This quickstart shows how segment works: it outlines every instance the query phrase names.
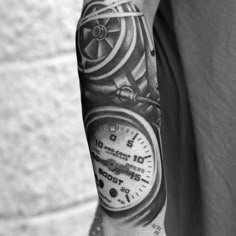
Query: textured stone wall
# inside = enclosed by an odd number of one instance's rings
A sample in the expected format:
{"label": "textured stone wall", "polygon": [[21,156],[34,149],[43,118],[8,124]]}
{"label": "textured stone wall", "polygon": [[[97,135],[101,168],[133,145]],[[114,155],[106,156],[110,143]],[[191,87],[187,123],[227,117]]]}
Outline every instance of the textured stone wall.
{"label": "textured stone wall", "polygon": [[77,21],[80,15],[82,0],[0,0],[0,14],[1,18],[0,25],[0,105],[0,236],[83,236],[87,235],[88,228],[91,222],[97,199],[91,164],[85,139],[81,116],[79,85],[77,74],[74,38]]}

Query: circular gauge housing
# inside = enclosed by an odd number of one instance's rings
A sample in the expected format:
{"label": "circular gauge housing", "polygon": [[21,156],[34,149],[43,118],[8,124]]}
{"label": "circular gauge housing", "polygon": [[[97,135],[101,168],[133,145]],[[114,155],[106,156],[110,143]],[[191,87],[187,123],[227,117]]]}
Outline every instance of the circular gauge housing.
{"label": "circular gauge housing", "polygon": [[160,148],[154,131],[150,124],[141,116],[127,109],[112,107],[105,107],[92,110],[86,117],[85,121],[90,150],[97,184],[99,197],[104,208],[110,211],[123,211],[132,209],[141,204],[148,205],[154,198],[159,191],[162,175],[161,170]]}

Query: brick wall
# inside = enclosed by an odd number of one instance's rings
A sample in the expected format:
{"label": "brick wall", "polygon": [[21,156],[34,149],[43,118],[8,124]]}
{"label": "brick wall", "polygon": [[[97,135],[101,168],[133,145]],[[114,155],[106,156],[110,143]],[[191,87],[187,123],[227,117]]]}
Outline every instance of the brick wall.
{"label": "brick wall", "polygon": [[82,0],[0,0],[0,46],[1,50],[0,57],[0,190],[0,236],[85,236],[92,218],[97,199],[91,164],[85,139],[84,130],[82,125],[79,88],[77,75],[74,39],[76,24],[80,14]]}

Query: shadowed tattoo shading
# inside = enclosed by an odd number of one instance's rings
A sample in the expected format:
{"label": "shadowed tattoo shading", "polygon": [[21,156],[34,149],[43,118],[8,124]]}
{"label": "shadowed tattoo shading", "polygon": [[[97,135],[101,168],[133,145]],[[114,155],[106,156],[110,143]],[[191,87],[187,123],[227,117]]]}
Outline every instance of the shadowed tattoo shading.
{"label": "shadowed tattoo shading", "polygon": [[84,119],[87,137],[91,154],[100,203],[105,213],[113,218],[123,220],[123,224],[130,224],[144,227],[150,224],[165,209],[166,201],[166,187],[162,164],[160,129],[161,122],[160,100],[157,77],[154,45],[144,16],[135,5],[128,0],[115,2],[107,1],[92,1],[84,6],[81,19],[78,24],[76,39],[76,44]]}

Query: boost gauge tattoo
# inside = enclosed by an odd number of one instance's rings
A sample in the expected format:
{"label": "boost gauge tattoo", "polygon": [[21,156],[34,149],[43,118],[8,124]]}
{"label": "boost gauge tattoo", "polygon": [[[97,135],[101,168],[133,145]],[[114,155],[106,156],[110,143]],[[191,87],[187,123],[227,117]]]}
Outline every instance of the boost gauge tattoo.
{"label": "boost gauge tattoo", "polygon": [[92,156],[94,169],[100,198],[102,204],[107,210],[114,211],[123,211],[128,210],[137,211],[136,207],[140,205],[146,205],[153,199],[160,187],[161,179],[161,163],[158,143],[153,130],[149,123],[143,118],[135,113],[125,109],[110,107],[105,107],[98,109],[93,110],[87,115],[86,120],[87,125],[86,130],[88,135],[89,145]]}

